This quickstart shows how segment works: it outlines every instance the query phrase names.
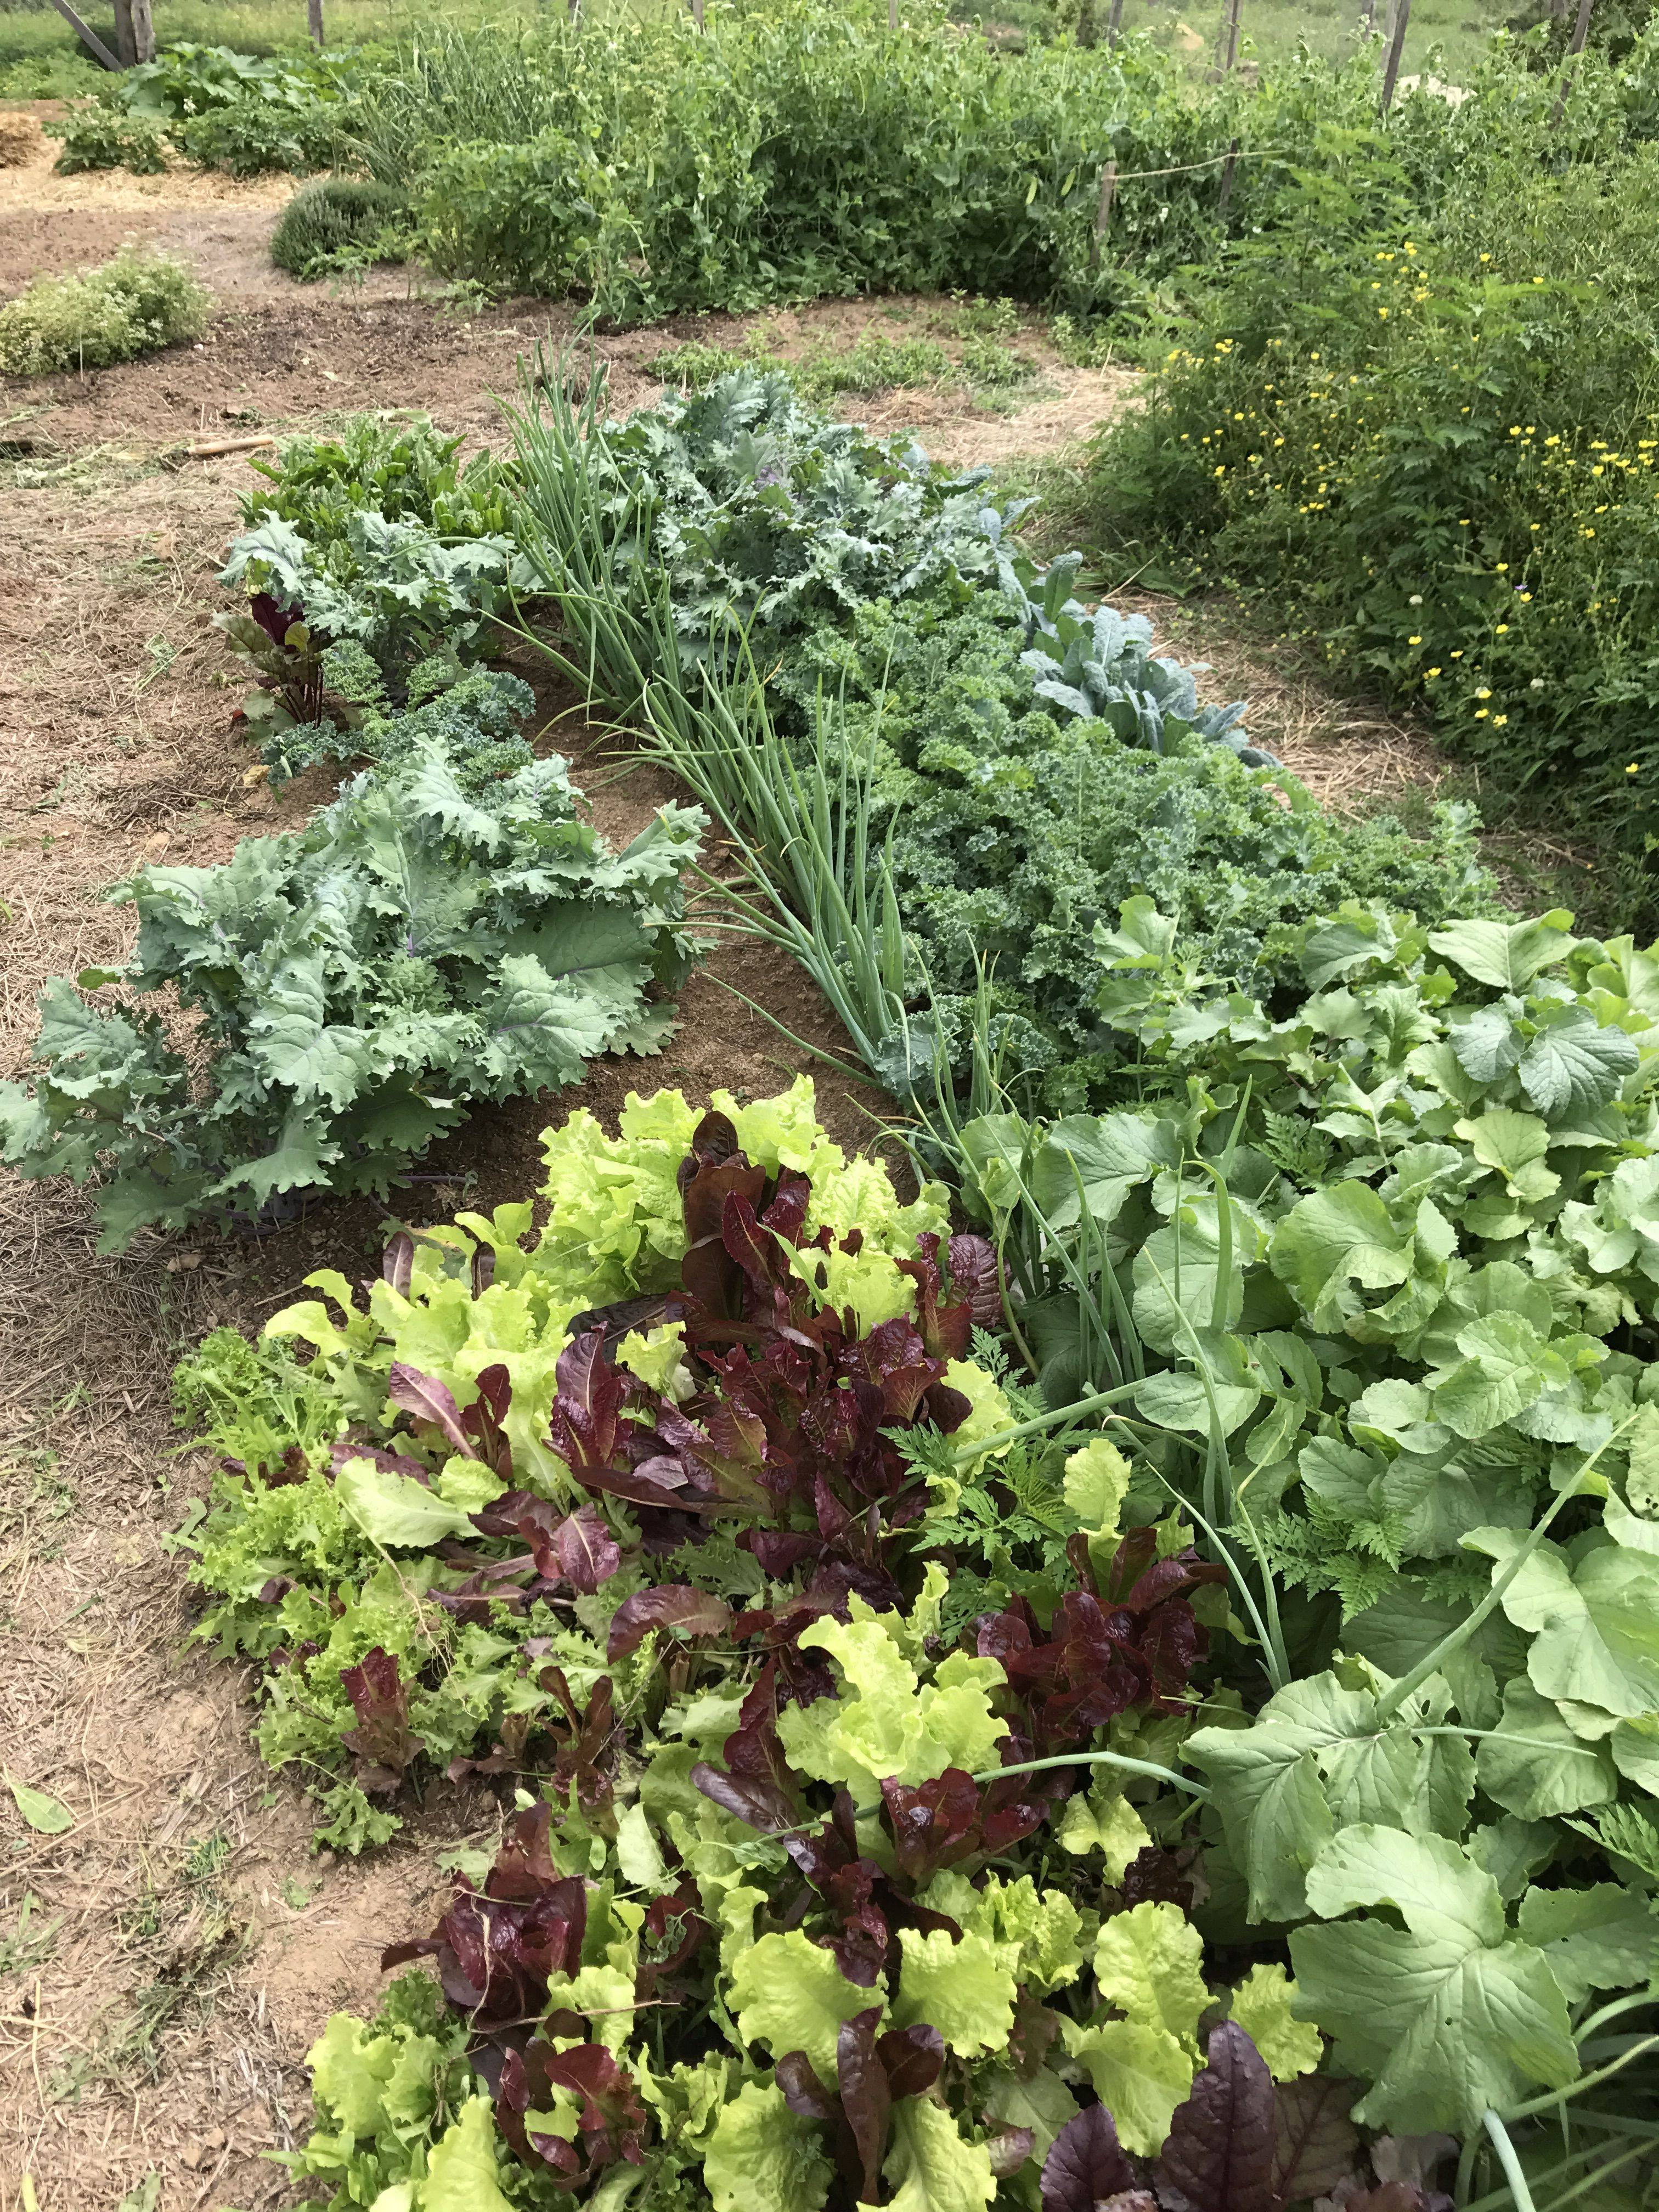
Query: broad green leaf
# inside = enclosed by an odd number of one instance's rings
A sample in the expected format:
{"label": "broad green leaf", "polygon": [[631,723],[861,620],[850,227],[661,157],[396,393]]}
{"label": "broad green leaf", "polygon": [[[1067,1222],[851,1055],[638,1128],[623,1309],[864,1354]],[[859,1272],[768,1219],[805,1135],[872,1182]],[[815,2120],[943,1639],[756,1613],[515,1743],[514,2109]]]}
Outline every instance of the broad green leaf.
{"label": "broad green leaf", "polygon": [[1466,1440],[1478,1439],[1518,1415],[1537,1399],[1547,1383],[1565,1371],[1531,1324],[1517,1315],[1495,1314],[1471,1322],[1457,1333],[1455,1344],[1463,1357],[1459,1364],[1431,1376],[1434,1419]]}
{"label": "broad green leaf", "polygon": [[1616,1883],[1600,1883],[1583,1889],[1530,1889],[1516,1913],[1519,1932],[1541,1950],[1571,2003],[1577,2005],[1595,1990],[1645,1985],[1659,1972],[1659,1925],[1648,1899]]}
{"label": "broad green leaf", "polygon": [[1518,1073],[1522,1086],[1539,1112],[1555,1121],[1568,1113],[1589,1113],[1618,1097],[1626,1079],[1639,1066],[1640,1055],[1634,1040],[1617,1025],[1601,1026],[1590,1009],[1582,1005],[1562,1005],[1544,1009],[1539,1017],[1539,1030],[1520,1060]]}
{"label": "broad green leaf", "polygon": [[1130,1468],[1120,1451],[1104,1437],[1097,1437],[1068,1455],[1064,1464],[1063,1492],[1067,1507],[1075,1514],[1082,1528],[1092,1534],[1115,1535],[1121,1510],[1130,1481]]}
{"label": "broad green leaf", "polygon": [[1250,1916],[1255,1920],[1294,1920],[1306,1912],[1304,1877],[1336,1825],[1322,1778],[1322,1763],[1340,1747],[1374,1735],[1375,1698],[1344,1689],[1330,1674],[1290,1685],[1270,1698],[1251,1727],[1242,1729],[1209,1727],[1188,1737],[1184,1753],[1207,1774],[1233,1859],[1249,1883]]}
{"label": "broad green leaf", "polygon": [[1082,2063],[1098,2097],[1112,2112],[1122,2145],[1135,2154],[1152,2155],[1163,2147],[1174,2111],[1189,2091],[1195,2069],[1194,2058],[1176,2037],[1162,2027],[1126,2020],[1103,2021],[1085,2026],[1062,2017],[1061,2032],[1067,2054]]}
{"label": "broad green leaf", "polygon": [[1136,2022],[1161,2027],[1197,2053],[1197,2021],[1212,2001],[1202,1975],[1202,1939],[1175,1904],[1147,1901],[1104,1920],[1097,1940],[1094,1963],[1102,2000]]}
{"label": "broad green leaf", "polygon": [[843,1976],[832,1953],[811,1942],[798,1929],[784,1933],[769,1933],[738,1955],[731,1972],[726,2002],[745,2041],[768,2043],[775,2060],[793,2049],[804,2049],[823,2080],[836,2079],[837,2039],[842,2023],[882,2001],[880,1990],[854,1985]]}
{"label": "broad green leaf", "polygon": [[1538,1117],[1509,1109],[1492,1109],[1478,1117],[1457,1121],[1455,1133],[1470,1145],[1477,1160],[1502,1176],[1510,1195],[1526,1203],[1537,1203],[1552,1195],[1559,1188],[1560,1177],[1544,1164],[1549,1140],[1547,1128]]}
{"label": "broad green leaf", "polygon": [[1134,1401],[1137,1411],[1148,1421],[1164,1428],[1208,1437],[1212,1425],[1212,1404],[1223,1437],[1231,1435],[1254,1415],[1261,1401],[1259,1389],[1212,1378],[1208,1391],[1199,1374],[1171,1369],[1147,1377],[1136,1386]]}
{"label": "broad green leaf", "polygon": [[476,1534],[466,1514],[444,1500],[437,1492],[364,1456],[343,1462],[334,1488],[344,1513],[374,1542],[385,1546],[426,1549],[447,1537]]}
{"label": "broad green leaf", "polygon": [[1659,1516],[1659,1406],[1645,1403],[1637,1409],[1633,1422],[1623,1438],[1628,1456],[1626,1499],[1632,1510],[1645,1517]]}
{"label": "broad green leaf", "polygon": [[832,2170],[820,2147],[821,2130],[789,2111],[782,2092],[775,2083],[744,2085],[735,2100],[722,2107],[704,2155],[703,2180],[715,2212],[817,2212],[827,2197]]}
{"label": "broad green leaf", "polygon": [[1578,2058],[1562,1989],[1538,1948],[1509,1934],[1497,1882],[1449,1839],[1359,1826],[1343,1830],[1326,1845],[1307,1881],[1310,1909],[1327,1917],[1384,1904],[1400,1912],[1404,1929],[1369,1918],[1295,1929],[1289,1939],[1302,2011],[1336,2039],[1335,2063],[1370,2079],[1374,2085],[1355,2111],[1364,2123],[1402,2132],[1467,2131],[1487,2108],[1504,2109],[1540,2086],[1563,2087],[1578,2073]]}
{"label": "broad green leaf", "polygon": [[1659,1714],[1650,1714],[1635,1721],[1620,1721],[1612,1730],[1607,1741],[1617,1771],[1656,1798],[1659,1796]]}
{"label": "broad green leaf", "polygon": [[1236,1324],[1242,1307],[1242,1267],[1255,1257],[1259,1237],[1255,1226],[1237,1206],[1233,1206],[1233,1269],[1224,1292],[1219,1280],[1220,1249],[1217,1200],[1206,1194],[1188,1192],[1176,1219],[1152,1234],[1136,1254],[1132,1268],[1134,1286],[1132,1303],[1135,1325],[1146,1343],[1163,1353],[1186,1355],[1190,1344],[1188,1326],[1199,1331]]}
{"label": "broad green leaf", "polygon": [[[1631,1719],[1659,1707],[1659,1557],[1610,1545],[1588,1552],[1574,1566],[1560,1547],[1547,1540],[1536,1546],[1504,1594],[1501,1606],[1510,1622],[1533,1634],[1527,1668],[1534,1686],[1546,1699],[1571,1700]],[[1493,1558],[1496,1583],[1526,1540],[1518,1531],[1489,1528],[1473,1533],[1466,1545]]]}
{"label": "broad green leaf", "polygon": [[1161,1171],[1180,1166],[1182,1142],[1173,1122],[1148,1115],[1125,1111],[1097,1116],[1067,1115],[1054,1122],[1031,1164],[1030,1188],[1037,1206],[1056,1229],[1076,1222],[1084,1210],[1103,1225],[1114,1221],[1131,1192]]}
{"label": "broad green leaf", "polygon": [[1004,2049],[1012,2026],[1018,1948],[970,1931],[956,1939],[942,1929],[926,1936],[908,1928],[900,1931],[902,1961],[893,2011],[895,2025],[903,2027],[926,2022],[938,2028],[948,2048],[961,2057],[978,2057]]}
{"label": "broad green leaf", "polygon": [[1517,1678],[1504,1686],[1503,1717],[1475,1748],[1480,1787],[1493,1802],[1523,1820],[1534,1821],[1567,1814],[1611,1801],[1617,1794],[1612,1757],[1606,1745],[1580,1741],[1554,1704],[1540,1696],[1525,1678]]}
{"label": "broad green leaf", "polygon": [[1349,1285],[1368,1289],[1392,1288],[1407,1282],[1412,1269],[1412,1237],[1397,1229],[1376,1193],[1357,1181],[1330,1185],[1300,1200],[1277,1226],[1269,1258],[1274,1275],[1287,1284],[1316,1327],[1335,1326],[1358,1307]]}
{"label": "broad green leaf", "polygon": [[1565,957],[1577,940],[1571,936],[1571,915],[1558,908],[1537,919],[1509,925],[1492,921],[1470,920],[1450,922],[1445,928],[1430,933],[1429,944],[1433,951],[1453,962],[1472,977],[1504,992],[1522,994],[1537,974]]}
{"label": "broad green leaf", "polygon": [[1104,1881],[1112,1887],[1121,1883],[1130,1863],[1151,1844],[1151,1837],[1139,1812],[1121,1792],[1115,1792],[1107,1784],[1097,1783],[1085,1794],[1080,1791],[1069,1797],[1057,1834],[1061,1848],[1077,1856],[1101,1850],[1104,1860]]}
{"label": "broad green leaf", "polygon": [[892,2144],[882,2172],[890,2189],[887,2212],[985,2212],[998,2188],[988,2148],[965,2142],[951,2112],[928,2096],[902,2098],[892,2110]]}
{"label": "broad green leaf", "polygon": [[1493,1085],[1519,1062],[1524,1042],[1510,1015],[1500,1006],[1488,1006],[1477,1009],[1462,1021],[1454,1021],[1449,1040],[1460,1064],[1475,1081],[1484,1085]]}
{"label": "broad green leaf", "polygon": [[1310,2022],[1296,2019],[1291,2008],[1297,1989],[1280,1964],[1272,1963],[1255,1965],[1231,1992],[1228,2016],[1249,2036],[1276,2081],[1287,2081],[1315,2069],[1322,2056],[1322,2042],[1318,2029]]}
{"label": "broad green leaf", "polygon": [[514,2212],[514,2207],[501,2188],[492,2101],[487,2095],[469,2098],[455,2120],[431,2150],[427,2176],[420,2192],[422,2212]]}
{"label": "broad green leaf", "polygon": [[58,1798],[18,1782],[8,1773],[5,1778],[19,1811],[29,1828],[44,1835],[58,1835],[69,1832],[75,1823],[70,1809]]}
{"label": "broad green leaf", "polygon": [[1070,2087],[1046,2066],[1027,2080],[1011,2069],[992,2068],[979,2075],[985,2114],[1006,2126],[1030,2128],[1033,2135],[1032,2156],[1040,2166],[1054,2141],[1075,2116],[1079,2106]]}

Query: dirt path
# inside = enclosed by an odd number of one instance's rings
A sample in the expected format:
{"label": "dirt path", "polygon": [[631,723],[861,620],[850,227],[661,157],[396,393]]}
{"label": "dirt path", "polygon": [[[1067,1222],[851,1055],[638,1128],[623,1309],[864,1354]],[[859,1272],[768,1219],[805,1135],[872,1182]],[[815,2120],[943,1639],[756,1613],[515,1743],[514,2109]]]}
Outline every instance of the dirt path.
{"label": "dirt path", "polygon": [[[373,2003],[381,1945],[426,1923],[438,1847],[495,1822],[495,1799],[443,1789],[393,1846],[365,1863],[313,1856],[296,1794],[263,1770],[247,1745],[250,1710],[237,1672],[190,1648],[183,1569],[167,1539],[208,1474],[198,1457],[173,1458],[168,1375],[179,1353],[221,1321],[252,1328],[317,1265],[374,1272],[383,1210],[325,1205],[263,1241],[146,1238],[121,1258],[99,1257],[87,1206],[73,1191],[0,1182],[0,1743],[10,1777],[61,1799],[75,1825],[56,1838],[33,1833],[0,1792],[0,2212],[20,2212],[27,2175],[41,2212],[210,2212],[285,2202],[286,2175],[264,2160],[308,2125],[303,2055],[332,2008]],[[303,781],[278,799],[243,781],[252,755],[229,721],[240,685],[207,623],[246,463],[180,460],[179,449],[205,431],[313,427],[355,408],[421,408],[475,441],[490,437],[527,345],[569,334],[569,315],[522,303],[458,313],[389,271],[350,294],[295,286],[270,268],[264,248],[289,181],[52,177],[47,154],[0,177],[0,295],[36,271],[103,258],[130,235],[185,253],[216,288],[220,309],[202,343],[106,373],[0,387],[0,1066],[23,1065],[45,978],[124,955],[130,924],[99,893],[146,859],[220,860],[241,836],[299,821],[327,788]],[[633,1085],[768,1091],[791,1079],[801,1055],[721,986],[743,989],[800,1035],[833,1048],[835,1023],[793,967],[761,948],[722,950],[683,995],[684,1027],[657,1066],[597,1064],[579,1093],[480,1113],[430,1158],[403,1203],[416,1223],[534,1190],[539,1128],[580,1101],[609,1119]],[[1035,332],[1045,388],[1024,410],[994,413],[941,390],[848,408],[959,462],[1055,452],[1122,402],[1127,380],[1064,368]],[[735,343],[740,325],[707,318],[605,343],[619,409],[655,389],[649,362],[676,337]],[[853,339],[877,312],[861,303],[776,319],[771,336],[787,353]],[[632,834],[670,788],[643,769],[598,793],[595,817],[613,838]],[[849,1146],[865,1139],[873,1094],[821,1076],[823,1117]],[[608,739],[574,721],[558,726],[585,781],[609,773]],[[897,303],[924,324],[939,303]]]}

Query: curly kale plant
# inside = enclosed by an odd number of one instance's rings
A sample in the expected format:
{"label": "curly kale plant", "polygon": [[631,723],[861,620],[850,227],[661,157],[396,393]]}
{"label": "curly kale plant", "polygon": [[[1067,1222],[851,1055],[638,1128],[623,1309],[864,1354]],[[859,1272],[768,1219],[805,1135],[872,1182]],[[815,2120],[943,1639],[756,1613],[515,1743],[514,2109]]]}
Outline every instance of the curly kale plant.
{"label": "curly kale plant", "polygon": [[[1428,919],[1494,910],[1493,883],[1478,861],[1468,809],[1440,807],[1431,837],[1418,841],[1387,818],[1337,823],[1285,772],[1253,768],[1232,750],[1233,731],[1214,742],[1143,692],[1103,709],[1133,727],[1158,718],[1157,747],[1142,748],[1033,677],[1025,645],[1031,605],[984,591],[961,613],[936,604],[863,609],[848,634],[817,630],[780,674],[785,724],[800,747],[846,754],[871,781],[874,824],[891,830],[890,859],[901,916],[952,1041],[966,1033],[982,960],[988,963],[995,1031],[1012,1067],[1042,1072],[1048,1102],[1066,1109],[1101,1095],[1118,1057],[1088,997],[1096,924],[1137,894],[1155,897],[1207,969],[1267,994],[1289,963],[1289,928],[1352,896],[1413,907]],[[1109,665],[1115,683],[1143,650],[1127,640]]]}
{"label": "curly kale plant", "polygon": [[580,817],[562,760],[532,762],[501,781],[464,781],[435,726],[392,767],[362,775],[302,831],[244,841],[225,865],[144,868],[112,895],[137,907],[138,938],[126,969],[82,970],[82,990],[121,982],[140,995],[169,988],[198,1021],[191,1047],[209,1048],[205,1086],[157,1013],[130,1006],[100,1013],[66,977],[46,987],[35,1087],[0,1086],[3,1157],[24,1175],[97,1179],[106,1249],[120,1249],[143,1227],[251,1213],[292,1194],[319,1189],[386,1193],[412,1156],[464,1117],[470,1101],[532,1093],[579,1079],[588,1060],[605,1051],[655,1052],[672,1027],[668,1008],[647,1002],[650,985],[677,986],[690,960],[679,873],[696,855],[702,816],[672,805],[616,856]]}
{"label": "curly kale plant", "polygon": [[334,710],[313,720],[291,724],[275,715],[268,722],[261,754],[276,788],[319,762],[368,761],[383,767],[401,766],[433,738],[443,745],[459,783],[471,798],[489,783],[531,765],[535,757],[520,731],[535,705],[531,686],[508,673],[482,669],[465,670],[453,654],[435,654],[412,669],[405,686],[406,708],[391,709],[380,670],[354,639],[325,648],[317,663],[325,702]]}

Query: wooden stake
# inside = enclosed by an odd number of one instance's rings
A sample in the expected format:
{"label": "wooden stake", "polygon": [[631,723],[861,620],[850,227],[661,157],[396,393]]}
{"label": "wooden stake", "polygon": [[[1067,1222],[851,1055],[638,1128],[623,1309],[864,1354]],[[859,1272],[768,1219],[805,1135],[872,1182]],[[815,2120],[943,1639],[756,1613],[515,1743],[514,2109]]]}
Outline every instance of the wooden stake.
{"label": "wooden stake", "polygon": [[1577,14],[1565,61],[1563,67],[1556,100],[1551,118],[1552,127],[1559,127],[1565,110],[1573,61],[1582,52],[1586,43],[1593,0],[1579,0]]}
{"label": "wooden stake", "polygon": [[1385,118],[1390,106],[1398,76],[1411,10],[1411,0],[1395,0],[1395,10],[1379,111]]}
{"label": "wooden stake", "polygon": [[898,11],[897,0],[889,0],[888,13],[890,31],[896,32],[898,27]]}
{"label": "wooden stake", "polygon": [[117,70],[121,65],[117,57],[88,26],[67,0],[52,0],[57,10],[70,25],[86,47],[106,70]]}
{"label": "wooden stake", "polygon": [[1225,52],[1224,65],[1224,75],[1231,74],[1236,65],[1239,40],[1242,0],[1230,0]]}
{"label": "wooden stake", "polygon": [[113,0],[118,55],[121,68],[128,68],[154,60],[155,49],[150,0]]}
{"label": "wooden stake", "polygon": [[323,9],[323,0],[307,0],[308,33],[319,49],[322,49],[325,44]]}
{"label": "wooden stake", "polygon": [[1120,35],[1124,0],[1111,0],[1106,37],[1109,51],[1115,48]]}
{"label": "wooden stake", "polygon": [[1218,213],[1224,216],[1230,200],[1240,142],[1236,137],[1231,143],[1222,170],[1218,206]]}
{"label": "wooden stake", "polygon": [[1101,258],[1103,240],[1109,226],[1115,194],[1117,174],[1117,164],[1115,158],[1105,162],[1101,172],[1100,191],[1091,257],[1092,264],[1097,266]]}
{"label": "wooden stake", "polygon": [[704,0],[691,0],[691,8],[695,23],[698,32],[702,32],[705,27],[705,9]]}

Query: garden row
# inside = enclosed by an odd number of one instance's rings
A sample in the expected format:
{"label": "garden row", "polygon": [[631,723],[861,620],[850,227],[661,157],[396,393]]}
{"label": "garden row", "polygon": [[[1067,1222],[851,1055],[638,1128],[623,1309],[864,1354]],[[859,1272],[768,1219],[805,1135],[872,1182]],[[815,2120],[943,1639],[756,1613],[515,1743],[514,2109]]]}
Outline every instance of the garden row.
{"label": "garden row", "polygon": [[110,1237],[342,1188],[380,1189],[468,1101],[568,1081],[596,1051],[658,1042],[692,940],[679,886],[701,825],[681,807],[612,857],[521,735],[529,693],[489,660],[532,644],[682,775],[749,855],[749,888],[716,908],[792,948],[843,1012],[852,1049],[904,1104],[915,1198],[817,1127],[810,1083],[761,1103],[632,1100],[613,1138],[582,1112],[548,1132],[541,1192],[392,1243],[372,1289],[324,1274],[253,1343],[221,1331],[179,1373],[179,1410],[222,1463],[185,1531],[210,1638],[257,1663],[262,1753],[315,1791],[321,1833],[350,1850],[385,1842],[413,1790],[493,1778],[507,1815],[500,1852],[465,1859],[436,1930],[390,1929],[389,1964],[429,1956],[370,2022],[339,2017],[313,2053],[319,2130],[293,2162],[319,2203],[451,2212],[629,2201],[758,2212],[807,2205],[1244,2212],[1331,2197],[1370,2212],[1589,2201],[1633,2212],[1659,2125],[1646,2014],[1659,1952],[1659,1423],[1647,1360],[1659,1267],[1659,988],[1649,955],[1502,911],[1456,814],[1421,845],[1389,824],[1335,825],[1132,622],[1073,600],[1073,561],[1033,568],[984,481],[805,412],[786,380],[742,370],[617,423],[534,363],[499,459],[375,421],[284,453],[232,551],[227,635],[259,677],[247,723],[275,776],[333,758],[356,771],[306,831],[245,843],[226,867],[141,870],[131,989],[175,988],[216,1049],[204,1095],[157,1023],[53,986],[35,1095],[7,1094],[8,1156],[29,1172],[97,1172]]}

